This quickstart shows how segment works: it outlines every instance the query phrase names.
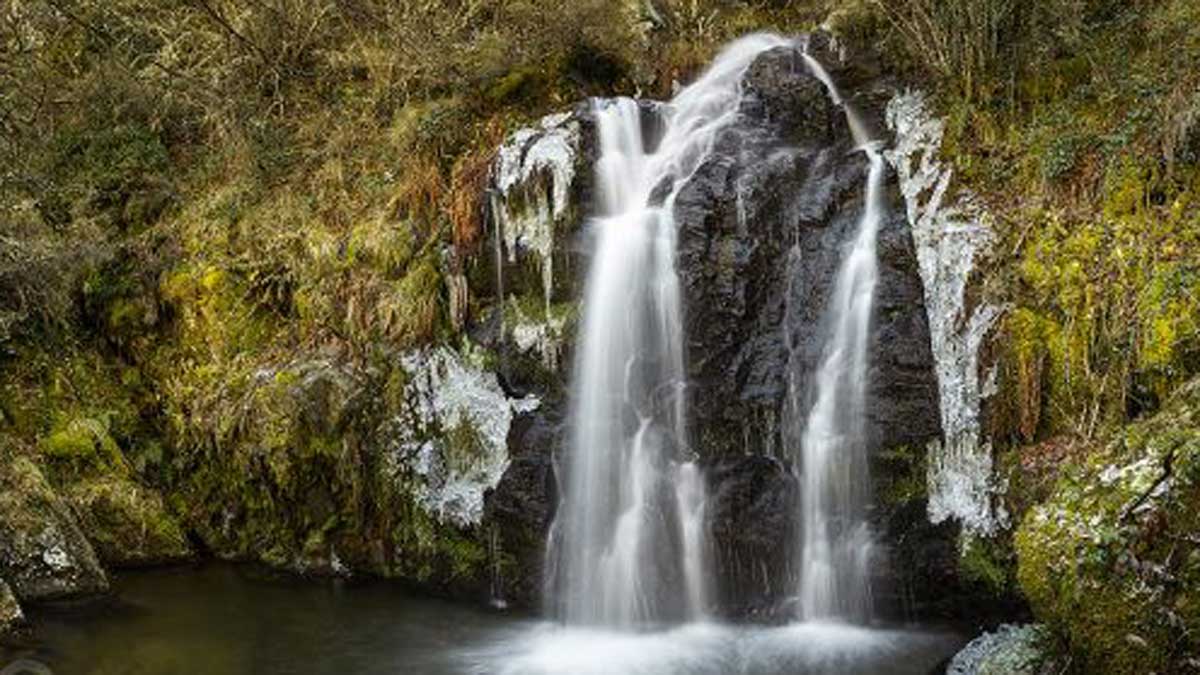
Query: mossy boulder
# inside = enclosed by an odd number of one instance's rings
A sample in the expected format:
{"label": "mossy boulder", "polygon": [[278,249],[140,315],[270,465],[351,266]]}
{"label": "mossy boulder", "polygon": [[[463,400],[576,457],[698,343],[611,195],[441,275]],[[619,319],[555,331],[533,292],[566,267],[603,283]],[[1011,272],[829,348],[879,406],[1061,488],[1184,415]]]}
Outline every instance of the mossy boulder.
{"label": "mossy boulder", "polygon": [[1116,434],[1108,444],[1065,468],[1049,501],[1030,509],[1017,533],[1018,580],[1036,615],[1062,635],[1084,672],[1127,673],[1186,673],[1200,660],[1200,639],[1193,630],[1200,624],[1200,493],[1200,380],[1194,380],[1176,393],[1161,412]]}
{"label": "mossy boulder", "polygon": [[108,587],[108,580],[92,547],[82,532],[70,507],[55,493],[37,465],[27,457],[0,450],[0,575],[10,583],[20,600],[38,600],[105,592]]}
{"label": "mossy boulder", "polygon": [[185,448],[186,465],[171,491],[177,510],[206,547],[222,557],[257,560],[279,567],[312,572],[333,569],[332,537],[367,517],[369,458],[365,456],[365,439],[375,421],[371,397],[374,383],[367,372],[323,359],[311,359],[273,366],[263,365],[246,377],[232,373],[217,388],[224,391],[204,413],[184,418],[183,434],[173,440]]}
{"label": "mossy boulder", "polygon": [[0,578],[0,640],[13,633],[24,623],[24,615],[14,593],[4,580]]}
{"label": "mossy boulder", "polygon": [[133,566],[180,561],[190,558],[193,554],[181,527],[165,507],[162,497],[154,491],[117,476],[107,476],[98,479],[82,481],[66,488],[64,497],[74,510],[84,531],[104,564],[114,566]]}
{"label": "mossy boulder", "polygon": [[259,365],[242,381],[231,375],[207,413],[185,418],[187,434],[175,438],[186,461],[168,492],[170,505],[208,550],[223,558],[258,561],[285,570],[314,575],[370,574],[408,580],[449,594],[474,595],[486,588],[490,570],[483,514],[483,495],[497,484],[510,460],[505,440],[515,415],[537,406],[535,397],[510,398],[492,370],[496,357],[485,350],[465,346],[459,351],[443,348],[405,352],[382,351],[378,357],[356,360],[300,353],[290,362]]}

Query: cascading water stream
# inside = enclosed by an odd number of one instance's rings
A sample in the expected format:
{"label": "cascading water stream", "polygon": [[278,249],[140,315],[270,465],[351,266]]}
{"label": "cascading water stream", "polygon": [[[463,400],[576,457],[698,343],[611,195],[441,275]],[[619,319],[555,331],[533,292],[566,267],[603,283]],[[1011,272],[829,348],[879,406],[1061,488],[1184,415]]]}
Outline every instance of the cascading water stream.
{"label": "cascading water stream", "polygon": [[662,138],[651,152],[642,136],[643,110],[630,98],[595,102],[600,148],[597,171],[600,212],[592,223],[596,249],[586,285],[573,382],[569,450],[564,464],[563,496],[547,547],[547,593],[553,613],[568,624],[628,627],[703,617],[706,604],[704,481],[699,468],[689,462],[681,300],[675,268],[676,229],[672,214],[676,193],[708,153],[719,131],[737,116],[741,75],[760,52],[789,43],[776,36],[754,35],[731,44],[701,78],[660,109]]}
{"label": "cascading water stream", "polygon": [[[785,345],[790,353],[791,388],[784,419],[797,467],[803,467],[803,524],[793,562],[804,571],[796,591],[805,606],[795,623],[780,627],[705,621],[706,612],[753,611],[778,599],[776,583],[787,570],[782,549],[790,520],[777,517],[796,490],[774,457],[730,458],[708,477],[720,489],[709,505],[704,472],[691,458],[680,279],[676,274],[676,226],[688,234],[687,278],[702,284],[725,282],[705,275],[723,265],[694,267],[692,227],[724,227],[735,214],[738,236],[773,244],[813,205],[841,233],[843,220],[829,208],[837,206],[841,168],[826,150],[840,147],[841,138],[813,138],[795,154],[778,152],[804,110],[782,109],[792,101],[807,100],[812,89],[795,41],[759,34],[733,43],[698,81],[661,106],[622,99],[593,102],[597,144],[595,216],[588,225],[594,252],[585,289],[573,372],[568,445],[556,466],[561,498],[546,548],[544,597],[554,622],[505,633],[493,645],[467,654],[472,672],[505,675],[649,673],[666,675],[886,673],[908,675],[931,672],[956,645],[956,637],[864,626],[872,611],[867,579],[871,560],[864,427],[869,337],[876,279],[876,236],[884,221],[884,164],[861,123],[817,62],[808,65],[846,112],[858,148],[869,158],[865,209],[846,244],[825,310],[795,302],[813,294],[796,286],[827,270],[824,248],[810,266],[811,239],[799,235],[788,260]],[[804,167],[805,156],[821,195],[802,184],[797,200],[780,199]],[[779,308],[773,300],[759,320],[771,352],[767,369],[778,363],[771,329]],[[824,347],[811,380],[800,376],[813,364],[807,340],[815,328]],[[718,567],[728,576],[718,602],[711,601],[706,583]],[[822,100],[820,114],[809,131],[822,132],[827,107]],[[783,281],[769,265],[750,271]],[[703,210],[703,199],[736,212]],[[748,72],[761,53],[777,47],[788,48],[766,56]],[[692,322],[703,321],[703,308],[693,306]],[[722,256],[725,248],[710,244],[710,255]],[[773,96],[776,81],[787,96]],[[826,314],[818,328],[814,311]]]}
{"label": "cascading water stream", "polygon": [[869,498],[869,479],[864,433],[869,361],[869,334],[877,276],[876,241],[884,212],[883,197],[884,163],[876,144],[868,137],[866,125],[854,109],[843,100],[834,83],[821,64],[806,53],[804,57],[813,74],[825,84],[833,101],[843,107],[857,147],[868,155],[869,163],[864,210],[854,239],[844,255],[825,314],[825,345],[812,387],[813,400],[800,436],[798,464],[801,468],[801,518],[799,596],[800,615],[803,620],[845,620],[863,623],[871,618],[870,568],[872,553],[872,537],[865,516]]}

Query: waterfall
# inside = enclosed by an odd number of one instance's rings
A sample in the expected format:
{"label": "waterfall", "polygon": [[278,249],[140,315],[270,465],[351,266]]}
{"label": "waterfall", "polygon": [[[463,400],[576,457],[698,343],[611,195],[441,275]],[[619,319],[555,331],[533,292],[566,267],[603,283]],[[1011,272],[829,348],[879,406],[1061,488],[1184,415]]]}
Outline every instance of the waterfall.
{"label": "waterfall", "polygon": [[865,516],[870,494],[864,427],[869,367],[869,335],[877,277],[876,240],[884,213],[883,197],[884,161],[875,142],[870,139],[865,122],[843,99],[822,65],[806,53],[805,58],[813,74],[826,85],[833,101],[843,107],[858,150],[865,152],[869,160],[864,209],[853,242],[843,255],[824,317],[825,340],[821,360],[811,386],[813,401],[803,426],[796,460],[801,472],[801,515],[799,599],[802,620],[840,619],[863,622],[872,616],[869,577],[873,538]]}
{"label": "waterfall", "polygon": [[642,135],[643,109],[630,98],[594,102],[599,141],[597,166],[598,212],[589,224],[595,247],[585,291],[572,386],[569,447],[562,468],[563,495],[547,546],[547,594],[552,612],[566,623],[629,627],[702,617],[706,606],[705,488],[702,472],[692,461],[688,436],[681,298],[675,267],[676,231],[673,215],[675,195],[710,150],[718,133],[737,116],[740,76],[760,52],[789,43],[775,36],[753,35],[729,45],[701,78],[659,109],[663,136],[652,151]]}

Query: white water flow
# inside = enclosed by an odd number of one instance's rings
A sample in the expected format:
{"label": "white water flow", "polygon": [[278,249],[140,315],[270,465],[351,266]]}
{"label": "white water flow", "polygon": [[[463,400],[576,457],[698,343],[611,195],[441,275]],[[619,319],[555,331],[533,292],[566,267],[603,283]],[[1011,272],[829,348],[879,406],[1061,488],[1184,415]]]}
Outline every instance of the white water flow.
{"label": "white water flow", "polygon": [[547,593],[553,613],[568,624],[627,628],[703,617],[706,604],[704,480],[699,468],[689,461],[681,299],[675,268],[676,230],[672,215],[676,193],[708,153],[718,132],[737,115],[741,74],[761,51],[788,43],[776,36],[754,35],[730,44],[702,77],[661,108],[662,139],[649,151],[642,133],[642,112],[632,99],[595,102],[600,151],[596,169],[600,211],[590,224],[596,246],[585,290],[573,383],[568,454],[564,463],[563,496],[548,544]]}
{"label": "white water flow", "polygon": [[831,619],[865,623],[871,616],[870,569],[873,539],[865,515],[869,497],[869,479],[864,432],[869,360],[868,341],[878,269],[876,255],[877,234],[884,214],[883,195],[884,164],[876,143],[867,136],[867,126],[854,109],[843,101],[833,81],[818,61],[805,54],[805,58],[813,74],[825,84],[833,101],[843,107],[857,147],[868,155],[869,163],[864,210],[854,239],[844,255],[825,314],[825,342],[821,361],[812,386],[814,401],[805,421],[800,444],[802,495],[799,595],[801,618],[807,621]]}

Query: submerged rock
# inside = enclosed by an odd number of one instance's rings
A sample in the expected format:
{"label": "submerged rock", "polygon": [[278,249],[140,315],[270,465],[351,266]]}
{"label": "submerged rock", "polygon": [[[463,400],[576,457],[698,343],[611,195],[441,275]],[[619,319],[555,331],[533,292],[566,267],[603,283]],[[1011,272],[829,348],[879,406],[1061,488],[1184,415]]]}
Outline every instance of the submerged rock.
{"label": "submerged rock", "polygon": [[108,590],[108,580],[91,545],[86,538],[70,508],[53,490],[36,464],[25,456],[14,456],[0,461],[0,576],[10,584],[17,597],[23,601],[40,600],[100,593]]}

